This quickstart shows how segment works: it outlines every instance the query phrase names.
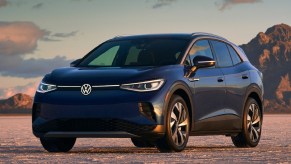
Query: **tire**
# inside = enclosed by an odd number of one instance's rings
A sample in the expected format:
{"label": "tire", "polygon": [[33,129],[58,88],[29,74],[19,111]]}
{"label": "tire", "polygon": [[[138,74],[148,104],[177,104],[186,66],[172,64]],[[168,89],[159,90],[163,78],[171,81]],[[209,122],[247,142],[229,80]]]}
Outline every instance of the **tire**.
{"label": "tire", "polygon": [[146,147],[150,148],[151,147],[155,147],[155,145],[148,141],[138,138],[131,138],[131,140],[134,146],[141,148],[148,148]]}
{"label": "tire", "polygon": [[156,141],[156,146],[159,150],[161,152],[172,152],[174,151],[179,152],[185,149],[186,146],[188,141],[189,135],[189,129],[190,125],[189,120],[189,115],[188,108],[183,98],[177,95],[173,95],[171,99],[170,100],[165,118],[165,135],[160,139]]}
{"label": "tire", "polygon": [[76,141],[76,138],[47,138],[44,137],[40,138],[41,143],[44,149],[48,151],[49,152],[66,152],[70,151],[73,147]]}
{"label": "tire", "polygon": [[242,132],[240,132],[237,136],[233,136],[231,137],[233,144],[237,147],[242,147],[240,148],[249,147],[256,147],[260,141],[262,128],[262,110],[255,99],[251,98],[247,98],[249,99],[246,101],[243,118],[243,123]]}

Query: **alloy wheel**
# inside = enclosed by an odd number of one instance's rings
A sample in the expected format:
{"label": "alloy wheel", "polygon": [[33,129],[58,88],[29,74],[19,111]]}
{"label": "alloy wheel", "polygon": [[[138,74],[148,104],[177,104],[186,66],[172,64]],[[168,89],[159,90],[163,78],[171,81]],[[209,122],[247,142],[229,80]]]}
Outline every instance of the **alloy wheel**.
{"label": "alloy wheel", "polygon": [[186,110],[182,103],[178,102],[176,102],[171,111],[171,117],[170,124],[172,139],[174,143],[178,146],[179,146],[183,145],[186,139],[188,124],[188,120]]}
{"label": "alloy wheel", "polygon": [[261,116],[258,105],[253,103],[251,104],[250,104],[248,113],[247,118],[247,129],[249,133],[250,140],[252,140],[252,142],[257,142],[259,140],[261,131]]}

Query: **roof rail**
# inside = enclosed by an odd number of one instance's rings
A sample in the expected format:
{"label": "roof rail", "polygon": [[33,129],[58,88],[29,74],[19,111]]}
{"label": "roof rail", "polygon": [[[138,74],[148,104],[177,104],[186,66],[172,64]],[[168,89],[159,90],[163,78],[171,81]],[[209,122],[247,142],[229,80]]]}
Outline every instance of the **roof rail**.
{"label": "roof rail", "polygon": [[122,37],[131,36],[133,34],[120,34],[122,35],[117,35],[112,38],[113,39]]}
{"label": "roof rail", "polygon": [[117,35],[112,38],[113,39],[119,38],[124,36],[122,35]]}
{"label": "roof rail", "polygon": [[225,40],[229,41],[225,38],[214,34],[203,32],[196,32],[191,34],[193,35],[191,36],[202,35],[206,35],[211,36]]}

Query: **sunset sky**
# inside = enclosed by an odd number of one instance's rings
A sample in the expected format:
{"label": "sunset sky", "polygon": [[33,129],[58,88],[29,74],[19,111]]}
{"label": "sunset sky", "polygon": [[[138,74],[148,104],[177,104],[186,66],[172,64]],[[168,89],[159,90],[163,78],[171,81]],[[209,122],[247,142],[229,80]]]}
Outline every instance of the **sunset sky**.
{"label": "sunset sky", "polygon": [[264,32],[267,28],[276,24],[284,23],[291,25],[291,0],[0,0],[0,99],[6,98],[20,92],[28,94],[33,96],[36,87],[43,75],[58,67],[68,66],[71,61],[75,59],[80,58],[96,46],[106,40],[118,35],[146,34],[151,33],[179,33],[208,32],[220,35],[225,37],[237,44],[247,43],[251,39],[260,31]]}

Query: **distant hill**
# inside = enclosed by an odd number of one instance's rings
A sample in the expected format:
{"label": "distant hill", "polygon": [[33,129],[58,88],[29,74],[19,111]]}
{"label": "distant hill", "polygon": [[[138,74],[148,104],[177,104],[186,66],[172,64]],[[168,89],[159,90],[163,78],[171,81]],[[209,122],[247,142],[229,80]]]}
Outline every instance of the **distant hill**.
{"label": "distant hill", "polygon": [[241,45],[241,48],[244,50],[252,64],[254,64],[257,68],[263,72],[263,79],[265,91],[265,111],[272,112],[280,113],[284,112],[291,112],[291,85],[290,81],[291,75],[291,26],[284,24],[278,24],[280,25],[275,25],[267,29],[265,33],[261,32],[247,44]]}
{"label": "distant hill", "polygon": [[19,93],[7,99],[1,100],[0,101],[0,113],[6,113],[4,114],[15,113],[31,113],[31,112],[33,101],[32,97],[31,97],[28,95]]}

